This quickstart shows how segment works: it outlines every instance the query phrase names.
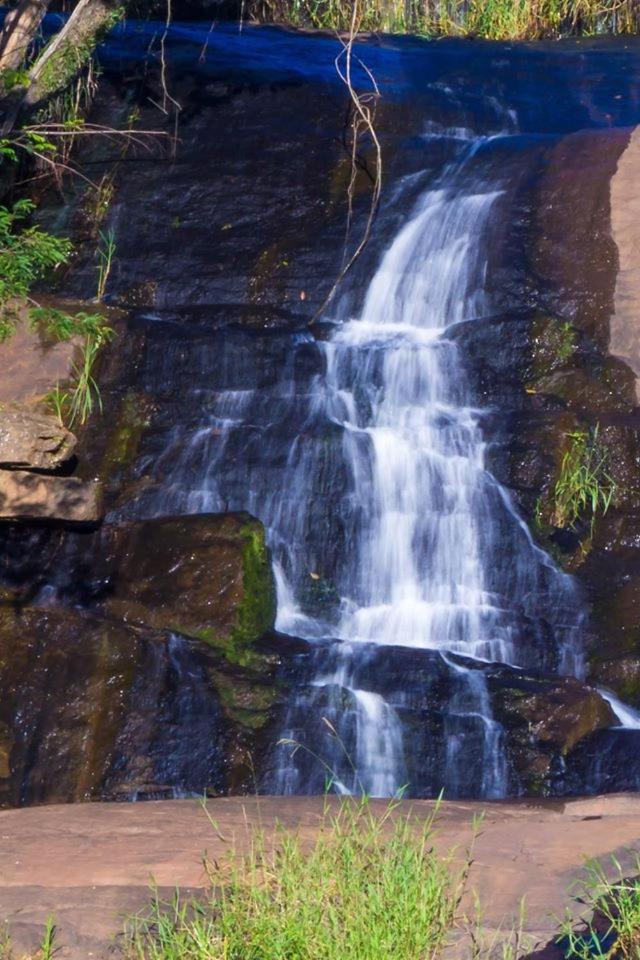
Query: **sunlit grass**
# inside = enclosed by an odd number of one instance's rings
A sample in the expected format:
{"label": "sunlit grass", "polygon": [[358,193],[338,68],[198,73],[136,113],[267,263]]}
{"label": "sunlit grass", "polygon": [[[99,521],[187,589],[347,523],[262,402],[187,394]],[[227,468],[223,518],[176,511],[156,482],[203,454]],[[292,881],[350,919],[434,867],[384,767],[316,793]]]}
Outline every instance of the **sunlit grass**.
{"label": "sunlit grass", "polygon": [[466,870],[456,869],[432,849],[433,818],[421,823],[391,803],[383,815],[375,814],[367,800],[343,802],[338,808],[327,808],[316,837],[307,843],[296,833],[279,828],[269,841],[259,830],[250,834],[250,851],[245,857],[231,851],[227,863],[209,866],[211,894],[197,905],[181,900],[178,894],[170,905],[156,900],[150,916],[136,918],[128,928],[128,956],[134,960],[434,960],[439,957],[454,927]]}
{"label": "sunlit grass", "polygon": [[568,957],[574,960],[640,960],[640,856],[636,855],[632,878],[628,878],[615,856],[611,860],[614,870],[613,878],[600,863],[594,863],[589,866],[586,879],[580,886],[575,898],[584,905],[587,918],[586,928],[576,931],[573,917],[567,918],[563,939],[563,945]]}
{"label": "sunlit grass", "polygon": [[553,524],[558,527],[572,527],[581,519],[590,519],[592,535],[596,516],[600,513],[606,513],[611,503],[615,490],[615,485],[607,469],[609,457],[608,450],[600,441],[598,425],[591,433],[577,432],[568,435],[568,446],[562,460],[560,474],[554,488],[554,507]]}
{"label": "sunlit grass", "polygon": [[[446,35],[475,36],[493,39],[533,39],[563,35],[637,32],[640,26],[640,17],[635,0],[360,0],[360,30],[393,33],[415,33],[434,37]],[[310,26],[322,29],[349,30],[354,0],[262,0],[255,7],[256,12],[267,19],[282,20],[297,26]]]}

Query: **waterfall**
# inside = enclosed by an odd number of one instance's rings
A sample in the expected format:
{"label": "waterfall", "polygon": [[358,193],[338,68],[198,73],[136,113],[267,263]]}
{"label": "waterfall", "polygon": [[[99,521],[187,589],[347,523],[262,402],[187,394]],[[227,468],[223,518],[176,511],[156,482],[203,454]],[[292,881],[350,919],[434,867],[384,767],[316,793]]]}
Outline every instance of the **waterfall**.
{"label": "waterfall", "polygon": [[330,783],[334,790],[390,797],[398,793],[501,797],[515,788],[505,757],[503,729],[493,713],[488,677],[490,663],[579,675],[583,671],[579,641],[581,600],[574,584],[536,544],[508,494],[488,470],[482,410],[469,384],[457,333],[463,324],[484,324],[494,309],[488,292],[493,223],[504,215],[505,191],[491,162],[493,139],[455,130],[441,133],[451,158],[436,178],[424,171],[398,183],[381,221],[395,223],[388,245],[372,268],[367,254],[319,337],[308,330],[260,337],[240,331],[213,339],[182,339],[177,346],[152,342],[140,377],[156,394],[165,382],[185,382],[180,415],[168,429],[160,456],[140,460],[139,475],[156,477],[126,509],[136,516],[247,509],[266,523],[278,594],[277,629],[310,641],[310,652],[262,787],[276,793],[319,792]]}
{"label": "waterfall", "polygon": [[[355,676],[363,656],[358,644],[425,648],[440,651],[455,678],[444,724],[445,754],[443,780],[452,795],[463,793],[467,775],[469,729],[475,726],[474,744],[481,749],[480,777],[475,789],[484,797],[504,797],[509,786],[501,726],[493,717],[484,673],[448,660],[448,652],[483,661],[526,666],[532,652],[520,647],[520,612],[538,593],[540,577],[549,576],[558,594],[572,595],[574,586],[538,550],[507,496],[487,471],[479,410],[473,405],[452,327],[466,320],[480,323],[492,310],[486,294],[488,226],[501,191],[485,181],[481,164],[473,164],[482,140],[465,145],[463,155],[446,168],[438,183],[425,191],[379,261],[357,316],[342,316],[334,336],[324,344],[325,370],[315,383],[315,402],[342,432],[342,448],[356,509],[348,543],[349,559],[339,583],[340,604],[332,633],[344,647],[321,658],[313,694],[303,694],[304,709],[311,715],[327,714],[340,745],[328,751],[341,789],[345,789],[343,752],[354,766],[352,786],[374,796],[391,796],[406,787],[402,725],[396,708],[371,689],[358,688]],[[293,590],[280,568],[280,630],[305,633],[304,617],[291,602]],[[556,669],[571,661],[570,672],[578,672],[571,627],[557,632]],[[296,761],[282,756],[277,789],[293,793],[305,786],[290,766]],[[317,634],[317,623],[307,622],[307,637]]]}

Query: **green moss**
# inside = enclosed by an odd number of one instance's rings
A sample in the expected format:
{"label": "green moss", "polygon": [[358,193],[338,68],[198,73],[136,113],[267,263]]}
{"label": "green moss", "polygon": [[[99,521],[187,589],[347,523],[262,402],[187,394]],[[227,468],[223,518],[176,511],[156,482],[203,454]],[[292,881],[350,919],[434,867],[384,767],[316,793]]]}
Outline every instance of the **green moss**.
{"label": "green moss", "polygon": [[108,479],[116,470],[132,463],[137,455],[142,437],[145,430],[149,425],[149,418],[150,406],[148,398],[132,391],[126,394],[121,403],[115,430],[111,433],[100,471],[101,479]]}
{"label": "green moss", "polygon": [[531,329],[532,358],[533,362],[530,382],[527,387],[533,391],[538,383],[566,364],[572,355],[576,345],[576,332],[571,323],[553,317],[537,316],[533,321]]}
{"label": "green moss", "polygon": [[213,671],[212,676],[215,688],[224,710],[231,719],[243,727],[253,730],[262,729],[271,719],[270,712],[278,696],[278,689],[276,683],[268,685],[258,681],[255,676],[244,677],[235,675],[231,677],[220,671]]}
{"label": "green moss", "polygon": [[268,550],[265,540],[264,530],[261,524],[248,523],[239,531],[243,541],[242,557],[243,569],[243,597],[238,609],[238,618],[237,625],[232,632],[233,641],[239,645],[251,645],[273,626],[276,613],[276,597]]}
{"label": "green moss", "polygon": [[214,626],[208,626],[195,630],[191,627],[187,628],[177,622],[170,627],[175,631],[199,639],[221,652],[230,663],[255,670],[263,670],[266,662],[265,657],[253,649],[253,645],[268,631],[273,628],[276,611],[276,597],[268,549],[266,545],[263,526],[259,522],[249,520],[240,529],[238,533],[242,546],[242,595],[236,609],[235,623],[227,633]]}
{"label": "green moss", "polygon": [[124,7],[119,6],[107,14],[97,27],[95,31],[87,37],[70,39],[63,43],[55,53],[51,55],[44,65],[37,81],[43,96],[50,95],[64,88],[90,59],[97,45],[102,39],[124,16]]}

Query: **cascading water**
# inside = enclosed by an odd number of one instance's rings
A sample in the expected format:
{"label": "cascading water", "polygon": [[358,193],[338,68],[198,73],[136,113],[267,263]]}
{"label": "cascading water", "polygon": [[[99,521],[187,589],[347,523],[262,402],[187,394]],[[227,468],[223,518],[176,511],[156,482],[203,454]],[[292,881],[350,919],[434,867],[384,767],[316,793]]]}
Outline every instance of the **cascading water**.
{"label": "cascading water", "polygon": [[[326,367],[315,388],[326,417],[343,430],[343,452],[357,509],[348,545],[349,561],[339,586],[340,604],[333,635],[346,643],[336,656],[333,673],[321,657],[320,676],[312,682],[323,694],[306,695],[305,709],[317,714],[324,709],[338,742],[331,752],[331,764],[342,790],[346,786],[339,772],[355,760],[351,786],[375,796],[389,796],[406,785],[402,727],[394,706],[369,689],[359,689],[355,677],[363,655],[358,643],[427,648],[481,660],[521,665],[531,662],[531,651],[518,648],[521,616],[530,614],[542,579],[550,580],[551,593],[573,595],[573,586],[534,545],[485,466],[485,446],[479,424],[481,411],[472,407],[457,346],[446,331],[467,319],[480,323],[491,309],[485,295],[487,226],[500,191],[487,184],[475,157],[482,139],[465,146],[462,154],[424,194],[382,258],[370,284],[359,316],[345,318],[325,348]],[[444,726],[444,782],[454,796],[468,789],[469,745],[481,748],[480,778],[475,788],[485,797],[503,797],[509,788],[502,729],[494,719],[483,673],[446,659],[454,680]],[[280,629],[315,635],[316,624],[306,625],[281,574]],[[283,759],[275,787],[285,793],[305,788],[294,761]],[[555,656],[566,660],[573,648],[573,629],[557,626]],[[293,719],[288,739],[298,736]]]}

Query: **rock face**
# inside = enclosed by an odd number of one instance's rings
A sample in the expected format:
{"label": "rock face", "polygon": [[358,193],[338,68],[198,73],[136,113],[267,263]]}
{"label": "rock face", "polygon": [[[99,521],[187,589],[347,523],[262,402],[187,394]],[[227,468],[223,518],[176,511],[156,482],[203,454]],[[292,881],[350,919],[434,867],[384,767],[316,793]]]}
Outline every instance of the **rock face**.
{"label": "rock face", "polygon": [[[0,803],[67,802],[95,797],[168,795],[175,791],[220,792],[249,790],[253,755],[264,752],[287,682],[276,679],[285,647],[283,638],[268,634],[274,620],[274,588],[261,525],[248,515],[190,517],[123,525],[90,535],[96,550],[96,568],[84,571],[85,600],[92,582],[98,594],[83,609],[0,607]],[[205,640],[189,639],[183,634],[201,632]],[[75,584],[83,582],[78,567],[72,573]]]}
{"label": "rock face", "polygon": [[100,484],[83,481],[75,477],[52,476],[25,471],[1,470],[0,475],[0,520],[50,520],[74,523],[95,523],[101,518]]}
{"label": "rock face", "polygon": [[25,408],[9,405],[0,405],[0,467],[52,470],[71,458],[76,446],[76,437],[53,417],[33,412]]}
{"label": "rock face", "polygon": [[[580,776],[580,791],[597,790],[599,772],[587,766],[584,757],[595,737],[605,734],[616,721],[610,706],[595,689],[572,678],[555,678],[494,663],[481,672],[478,663],[450,654],[443,656],[435,650],[369,645],[349,681],[353,687],[366,689],[376,678],[385,700],[393,705],[402,722],[407,793],[412,796],[436,796],[442,789],[449,798],[474,798],[484,774],[495,758],[487,754],[486,725],[473,709],[474,679],[486,678],[486,690],[494,720],[501,724],[501,743],[505,757],[508,796],[563,794],[573,792]],[[303,744],[309,716],[328,720],[344,744],[351,742],[355,711],[355,695],[350,686],[339,686],[340,643],[318,643],[290,658],[285,672],[297,696],[286,715],[287,738]],[[316,757],[299,750],[296,760],[305,783],[313,784],[310,792],[323,793],[325,772]],[[283,783],[272,775],[288,746],[274,745],[262,772],[265,792],[276,793]],[[332,772],[344,784],[352,782],[350,759],[339,750],[330,756]],[[337,678],[332,688],[314,685],[319,661]],[[465,759],[453,773],[447,757],[452,745]],[[331,743],[328,735],[322,758],[326,759]]]}
{"label": "rock face", "polygon": [[230,668],[226,659],[203,644],[165,633],[65,611],[27,609],[20,612],[0,611],[0,684],[3,694],[0,704],[0,804],[67,802],[110,797],[165,796],[186,791],[218,793],[249,788],[250,757],[272,720],[277,699],[272,674],[279,660],[275,653],[261,656],[259,669]]}
{"label": "rock face", "polygon": [[58,469],[70,460],[76,447],[76,437],[54,418],[14,404],[0,404],[0,520],[43,520],[86,524],[98,522],[101,515],[100,484],[73,477],[47,474]]}

